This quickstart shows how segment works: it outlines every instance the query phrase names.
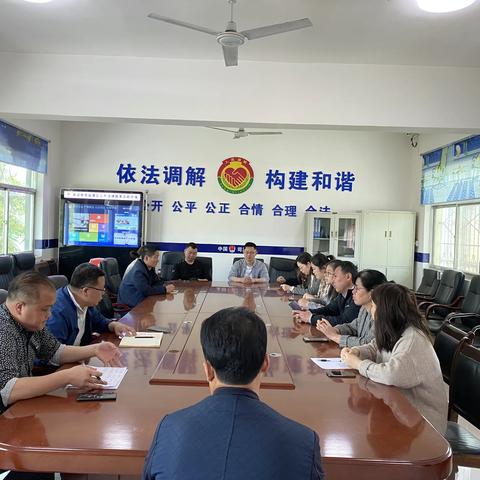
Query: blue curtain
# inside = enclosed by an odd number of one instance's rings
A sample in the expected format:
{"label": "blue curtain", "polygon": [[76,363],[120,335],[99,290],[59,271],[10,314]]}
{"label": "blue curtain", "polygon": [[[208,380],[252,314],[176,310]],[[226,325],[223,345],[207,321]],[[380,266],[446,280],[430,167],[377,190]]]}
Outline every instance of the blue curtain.
{"label": "blue curtain", "polygon": [[48,142],[45,140],[5,122],[0,120],[0,161],[25,168],[31,170],[41,173],[47,173]]}

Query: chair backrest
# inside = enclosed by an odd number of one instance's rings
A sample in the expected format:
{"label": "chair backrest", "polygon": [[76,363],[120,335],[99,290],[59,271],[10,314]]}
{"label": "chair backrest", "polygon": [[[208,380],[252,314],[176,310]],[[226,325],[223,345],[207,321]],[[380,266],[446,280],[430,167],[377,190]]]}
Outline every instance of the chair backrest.
{"label": "chair backrest", "polygon": [[449,398],[450,400],[449,409],[454,411],[460,415],[477,428],[480,428],[480,350],[473,345],[474,335],[470,334],[469,340],[462,343],[459,347],[455,355],[451,373]]}
{"label": "chair backrest", "polygon": [[102,257],[94,257],[96,258],[91,258],[89,261],[89,263],[98,267],[100,267],[100,264],[103,259]]}
{"label": "chair backrest", "polygon": [[[244,259],[244,257],[234,257],[232,264],[240,260]],[[256,260],[258,260],[264,263],[264,259],[256,257]]]}
{"label": "chair backrest", "polygon": [[18,275],[24,272],[31,271],[35,268],[35,257],[33,253],[26,252],[24,253],[13,254],[14,264],[14,276]]}
{"label": "chair backrest", "polygon": [[104,271],[105,275],[105,285],[107,290],[114,295],[118,295],[118,290],[122,280],[122,278],[119,272],[119,268],[117,259],[113,257],[107,257],[102,259],[100,263],[100,268]]}
{"label": "chair backrest", "polygon": [[114,318],[115,314],[112,302],[108,294],[106,293],[105,293],[102,298],[102,299],[96,307],[100,312],[101,314],[107,318]]}
{"label": "chair backrest", "polygon": [[8,291],[4,289],[0,289],[0,304],[3,304],[5,301],[8,294]]}
{"label": "chair backrest", "polygon": [[160,275],[162,279],[167,280],[171,280],[173,277],[173,269],[176,264],[180,262],[184,259],[184,252],[165,252],[162,254]]}
{"label": "chair backrest", "polygon": [[452,303],[459,294],[460,289],[461,290],[464,279],[464,273],[452,270],[445,270],[442,275],[440,281],[437,291],[434,298],[435,303],[443,304],[447,305]]}
{"label": "chair backrest", "polygon": [[195,259],[202,265],[204,269],[207,274],[207,279],[211,281],[213,272],[212,271],[212,258],[210,257],[201,257],[199,256]]}
{"label": "chair backrest", "polygon": [[68,280],[66,276],[62,275],[49,275],[48,277],[50,281],[54,284],[56,289],[62,288],[68,285]]}
{"label": "chair backrest", "polygon": [[[480,275],[476,275],[471,279],[469,287],[461,306],[461,312],[466,313],[471,313],[480,314]],[[461,321],[464,325],[470,329],[475,328],[478,324],[479,321],[478,318],[472,317],[462,317]]]}
{"label": "chair backrest", "polygon": [[277,278],[282,275],[286,280],[295,280],[297,277],[297,268],[296,261],[292,259],[280,257],[270,257],[269,271],[270,283],[275,283]]}
{"label": "chair backrest", "polygon": [[423,270],[423,274],[421,282],[416,292],[419,293],[431,296],[435,296],[439,283],[438,277],[440,272],[436,270],[427,268]]}
{"label": "chair backrest", "polygon": [[0,255],[0,288],[7,290],[10,283],[14,277],[14,261],[12,256],[8,255]]}
{"label": "chair backrest", "polygon": [[467,340],[467,333],[454,326],[449,322],[445,322],[435,338],[434,345],[434,349],[438,357],[444,381],[448,384],[450,380],[451,371],[455,353],[460,343]]}

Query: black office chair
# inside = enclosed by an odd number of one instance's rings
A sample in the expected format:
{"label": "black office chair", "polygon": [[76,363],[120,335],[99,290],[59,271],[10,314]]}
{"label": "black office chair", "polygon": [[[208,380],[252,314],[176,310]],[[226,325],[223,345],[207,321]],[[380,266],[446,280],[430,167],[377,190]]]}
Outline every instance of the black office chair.
{"label": "black office chair", "polygon": [[436,336],[433,347],[438,357],[444,380],[448,385],[450,382],[450,376],[455,354],[460,344],[468,340],[467,334],[456,326],[452,321],[448,321],[443,324],[441,329]]}
{"label": "black office chair", "polygon": [[297,268],[296,261],[292,259],[280,257],[270,257],[269,273],[270,283],[275,283],[277,278],[282,275],[288,283],[289,280],[297,280]]}
{"label": "black office chair", "polygon": [[3,304],[5,301],[8,294],[8,291],[4,289],[0,289],[0,304]]}
{"label": "black office chair", "polygon": [[16,276],[22,273],[34,270],[35,264],[35,257],[33,253],[24,253],[13,254],[14,262],[14,275]]}
{"label": "black office chair", "polygon": [[54,284],[57,290],[64,287],[68,285],[68,280],[66,276],[62,275],[49,275],[48,277],[50,281]]}
{"label": "black office chair", "polygon": [[[455,355],[451,374],[449,396],[449,418],[455,418],[460,415],[478,429],[480,425],[480,350],[472,344],[476,334],[480,333],[478,328],[469,335],[468,341],[463,342],[459,347]],[[453,452],[453,459],[455,467],[459,465],[476,468],[480,468],[480,439],[454,421],[449,421],[447,427],[446,438],[449,442]]]}
{"label": "black office chair", "polygon": [[8,255],[0,255],[0,288],[7,290],[10,283],[14,277],[14,261],[12,256]]}
{"label": "black office chair", "polygon": [[116,299],[121,282],[122,278],[119,272],[119,268],[117,259],[112,257],[105,257],[100,262],[100,268],[104,271],[105,275],[105,286],[109,294],[112,298]]}
{"label": "black office chair", "polygon": [[212,268],[212,258],[210,257],[202,257],[198,256],[196,260],[203,266],[203,268],[207,275],[207,279],[211,281],[213,277],[212,278],[213,273]]}
{"label": "black office chair", "polygon": [[416,295],[416,298],[419,310],[427,313],[428,308],[431,307],[430,311],[435,310],[436,312],[444,317],[448,314],[448,310],[441,310],[441,306],[458,306],[463,297],[459,297],[464,279],[464,273],[451,270],[445,270],[440,280],[440,283],[434,297],[426,299]]}
{"label": "black office chair", "polygon": [[418,288],[414,293],[417,295],[427,296],[432,298],[434,297],[440,282],[438,277],[439,277],[440,272],[436,270],[427,268],[423,270],[423,274],[421,282]]}
{"label": "black office chair", "polygon": [[461,322],[456,322],[461,330],[467,332],[480,323],[480,276],[477,275],[472,278],[467,292],[465,297],[458,296],[453,304],[432,304],[428,306],[425,313],[425,317],[429,328],[432,333],[437,333],[440,329],[447,318],[463,318]]}
{"label": "black office chair", "polygon": [[175,265],[180,262],[184,259],[184,255],[183,251],[181,252],[165,252],[162,254],[160,275],[163,280],[167,281],[173,279],[173,270]]}

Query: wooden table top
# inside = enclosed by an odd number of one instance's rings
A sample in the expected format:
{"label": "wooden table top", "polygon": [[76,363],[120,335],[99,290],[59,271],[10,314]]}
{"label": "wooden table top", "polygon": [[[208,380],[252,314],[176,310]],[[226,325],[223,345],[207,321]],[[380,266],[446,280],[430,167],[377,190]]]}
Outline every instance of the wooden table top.
{"label": "wooden table top", "polygon": [[[267,324],[268,336],[268,352],[276,354],[262,384],[261,399],[283,414],[314,429],[319,435],[323,462],[328,478],[341,479],[353,473],[356,479],[445,479],[451,470],[451,453],[449,445],[395,388],[377,384],[358,375],[353,379],[330,378],[311,361],[310,357],[339,357],[339,347],[333,343],[303,343],[302,335],[314,333],[308,325],[297,326],[293,323],[287,297],[275,288],[234,286],[201,282],[178,283],[178,293],[148,298],[123,318],[140,332],[153,324],[171,327],[173,333],[164,335],[160,348],[131,348],[121,349],[128,372],[119,388],[116,402],[76,402],[77,392],[61,389],[43,397],[17,402],[0,417],[0,469],[86,473],[139,475],[156,427],[164,415],[197,402],[209,394],[202,367],[203,358],[199,338],[199,329],[203,319],[223,307],[244,305],[258,313]],[[119,343],[111,334],[107,339]]]}

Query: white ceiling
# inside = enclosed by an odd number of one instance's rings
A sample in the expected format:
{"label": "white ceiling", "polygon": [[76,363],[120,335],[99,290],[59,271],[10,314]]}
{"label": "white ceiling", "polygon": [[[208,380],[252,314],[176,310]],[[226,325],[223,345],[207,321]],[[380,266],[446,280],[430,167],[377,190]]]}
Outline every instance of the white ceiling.
{"label": "white ceiling", "polygon": [[[240,48],[239,60],[287,62],[319,62],[480,67],[480,1],[465,10],[449,14],[429,14],[419,11],[414,0],[238,0],[235,10],[235,19],[240,30],[307,17],[313,22],[314,27],[248,42]],[[55,0],[47,4],[34,4],[19,0],[0,0],[0,52],[72,54],[207,59],[217,59],[223,63],[221,49],[214,37],[147,18],[147,14],[151,12],[219,30],[224,30],[229,13],[226,0]]]}

